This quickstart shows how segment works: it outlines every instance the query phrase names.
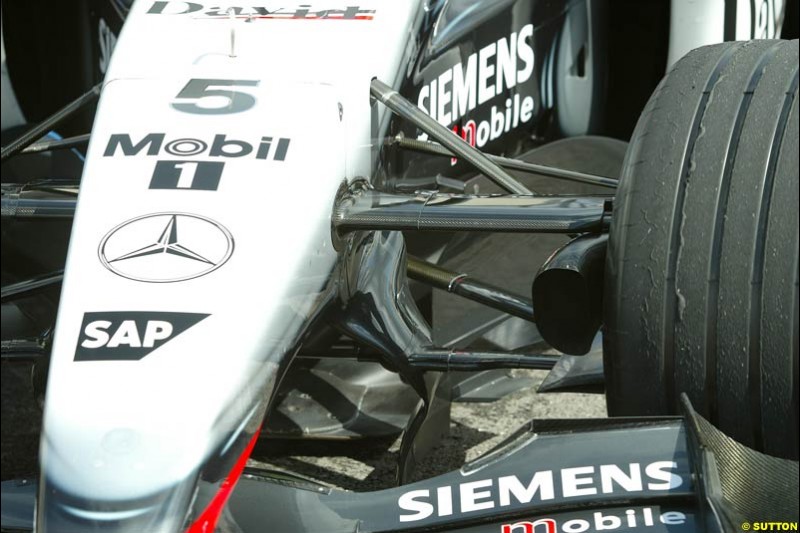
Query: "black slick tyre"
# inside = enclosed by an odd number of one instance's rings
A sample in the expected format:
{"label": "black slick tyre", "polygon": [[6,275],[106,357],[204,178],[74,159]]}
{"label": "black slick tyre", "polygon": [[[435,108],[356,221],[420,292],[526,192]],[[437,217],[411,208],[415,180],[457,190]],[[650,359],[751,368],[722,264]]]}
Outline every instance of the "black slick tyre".
{"label": "black slick tyre", "polygon": [[636,126],[625,159],[616,201],[606,262],[604,358],[608,408],[610,415],[659,415],[677,413],[680,395],[686,392],[694,407],[722,430],[747,446],[778,456],[798,459],[798,41],[754,41],[713,45],[692,51],[672,68],[651,97]]}

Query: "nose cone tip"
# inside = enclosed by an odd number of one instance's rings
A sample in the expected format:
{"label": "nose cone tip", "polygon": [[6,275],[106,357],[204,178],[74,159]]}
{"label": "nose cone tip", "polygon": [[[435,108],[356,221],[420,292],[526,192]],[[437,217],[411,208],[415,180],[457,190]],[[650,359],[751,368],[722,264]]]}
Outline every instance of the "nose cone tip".
{"label": "nose cone tip", "polygon": [[106,533],[130,533],[146,531],[180,531],[194,492],[194,483],[192,478],[155,492],[135,498],[123,498],[111,499],[70,492],[52,479],[45,476],[42,480],[42,488],[39,499],[37,521],[39,525],[37,531],[46,532],[81,531],[94,531],[101,530]]}

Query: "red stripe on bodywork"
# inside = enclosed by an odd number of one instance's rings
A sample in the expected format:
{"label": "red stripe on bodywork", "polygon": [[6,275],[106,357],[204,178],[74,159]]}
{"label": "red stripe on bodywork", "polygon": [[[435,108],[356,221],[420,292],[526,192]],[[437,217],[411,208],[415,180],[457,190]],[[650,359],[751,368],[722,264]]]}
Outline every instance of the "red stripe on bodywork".
{"label": "red stripe on bodywork", "polygon": [[260,431],[260,427],[255,433],[240,456],[228,475],[223,481],[214,497],[200,516],[184,533],[213,533],[220,515],[233,489],[241,475],[247,461],[258,438]]}

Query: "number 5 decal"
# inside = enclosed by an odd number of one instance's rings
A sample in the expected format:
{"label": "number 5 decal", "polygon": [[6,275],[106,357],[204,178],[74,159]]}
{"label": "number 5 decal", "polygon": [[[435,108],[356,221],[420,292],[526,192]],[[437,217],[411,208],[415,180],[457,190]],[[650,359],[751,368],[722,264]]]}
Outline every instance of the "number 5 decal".
{"label": "number 5 decal", "polygon": [[[251,87],[258,86],[259,81],[255,80],[191,79],[177,95],[175,99],[188,100],[195,100],[195,102],[172,102],[172,107],[179,111],[197,114],[228,114],[246,111],[253,107],[257,100],[251,94],[230,89],[226,89],[221,87]],[[201,105],[202,99],[209,98],[205,105]]]}

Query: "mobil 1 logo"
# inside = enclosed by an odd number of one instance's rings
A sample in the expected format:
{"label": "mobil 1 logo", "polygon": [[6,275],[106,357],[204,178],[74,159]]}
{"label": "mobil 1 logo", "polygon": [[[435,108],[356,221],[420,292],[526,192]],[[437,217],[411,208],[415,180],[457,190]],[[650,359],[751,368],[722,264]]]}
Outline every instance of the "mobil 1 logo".
{"label": "mobil 1 logo", "polygon": [[157,162],[149,185],[149,189],[168,189],[217,190],[224,166],[223,162],[188,161],[182,160],[162,160]]}
{"label": "mobil 1 logo", "polygon": [[141,311],[135,312],[99,312],[85,313],[75,353],[74,361],[138,361],[209,316],[209,314]]}
{"label": "mobil 1 logo", "polygon": [[[282,162],[286,160],[291,142],[289,138],[263,136],[256,142],[233,138],[225,134],[217,134],[207,138],[183,138],[168,139],[166,133],[149,133],[139,137],[119,133],[110,135],[103,157],[130,157],[145,156],[158,157],[149,185],[149,189],[164,189],[214,191],[218,189],[224,170],[226,162],[237,159],[249,158],[264,161]],[[212,161],[192,159],[197,156],[201,156],[208,159],[217,159]]]}

